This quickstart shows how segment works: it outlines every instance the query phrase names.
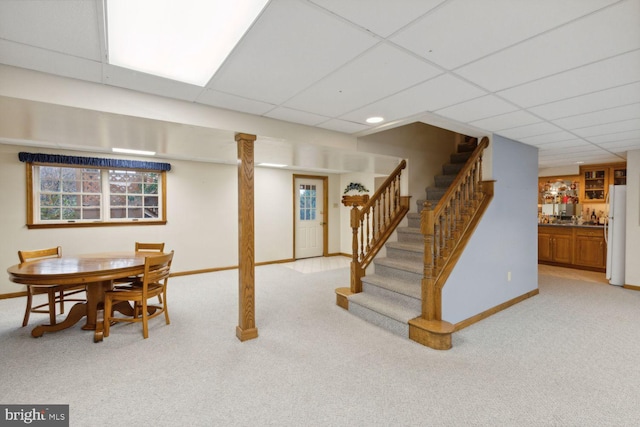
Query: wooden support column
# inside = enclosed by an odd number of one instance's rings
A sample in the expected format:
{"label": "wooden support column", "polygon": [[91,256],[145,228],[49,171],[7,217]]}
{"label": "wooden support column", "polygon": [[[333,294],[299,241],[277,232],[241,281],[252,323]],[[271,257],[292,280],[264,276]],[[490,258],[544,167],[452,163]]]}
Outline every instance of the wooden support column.
{"label": "wooden support column", "polygon": [[236,329],[236,335],[240,341],[244,341],[257,338],[258,331],[255,325],[255,287],[254,204],[254,143],[257,136],[239,133],[234,136],[238,147],[238,191],[239,245],[239,323]]}

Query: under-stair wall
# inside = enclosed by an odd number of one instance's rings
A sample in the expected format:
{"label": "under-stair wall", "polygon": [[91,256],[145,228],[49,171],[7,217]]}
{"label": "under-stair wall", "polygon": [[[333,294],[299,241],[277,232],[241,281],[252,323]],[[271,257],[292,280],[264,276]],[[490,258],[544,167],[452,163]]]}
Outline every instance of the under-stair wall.
{"label": "under-stair wall", "polygon": [[443,289],[442,304],[442,317],[459,328],[487,316],[496,306],[501,308],[537,292],[537,170],[538,157],[537,148],[494,135],[490,145],[490,169],[485,168],[485,179],[494,179],[494,197]]}

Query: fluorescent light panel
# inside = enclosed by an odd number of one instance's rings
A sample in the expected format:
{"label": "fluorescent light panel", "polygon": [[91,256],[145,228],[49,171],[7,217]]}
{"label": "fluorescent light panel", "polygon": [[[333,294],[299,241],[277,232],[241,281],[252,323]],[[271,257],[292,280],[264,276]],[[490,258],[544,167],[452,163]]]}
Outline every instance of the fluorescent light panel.
{"label": "fluorescent light panel", "polygon": [[269,167],[278,168],[282,168],[288,166],[285,164],[267,163],[259,163],[258,166]]}
{"label": "fluorescent light panel", "polygon": [[141,155],[145,155],[152,156],[156,154],[157,153],[153,151],[137,150],[132,149],[116,148],[112,148],[112,152],[128,154]]}
{"label": "fluorescent light panel", "polygon": [[109,64],[204,87],[260,13],[268,0],[244,0],[240,1],[218,0],[108,0],[106,5]]}

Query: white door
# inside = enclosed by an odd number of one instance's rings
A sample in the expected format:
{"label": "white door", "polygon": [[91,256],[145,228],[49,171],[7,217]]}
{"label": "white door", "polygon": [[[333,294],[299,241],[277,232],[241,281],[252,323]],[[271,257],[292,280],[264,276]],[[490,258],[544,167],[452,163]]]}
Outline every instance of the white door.
{"label": "white door", "polygon": [[295,178],[296,207],[295,212],[295,259],[323,256],[324,243],[323,202],[323,180],[319,179],[301,178]]}

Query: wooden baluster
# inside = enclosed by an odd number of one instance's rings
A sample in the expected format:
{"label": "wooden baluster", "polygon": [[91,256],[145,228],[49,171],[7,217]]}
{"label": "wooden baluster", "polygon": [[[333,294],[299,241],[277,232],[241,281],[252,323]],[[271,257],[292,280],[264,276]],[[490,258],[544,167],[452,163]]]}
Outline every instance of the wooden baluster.
{"label": "wooden baluster", "polygon": [[476,164],[477,174],[477,195],[476,199],[478,204],[478,206],[484,197],[484,196],[481,185],[482,177],[482,156],[480,156]]}
{"label": "wooden baluster", "polygon": [[457,212],[455,222],[456,220],[456,240],[461,236],[464,226],[463,195],[463,190],[459,189],[456,193],[456,208]]}
{"label": "wooden baluster", "polygon": [[391,198],[390,187],[388,187],[385,192],[386,197],[385,198],[385,228],[389,226],[390,222],[390,214]]}
{"label": "wooden baluster", "polygon": [[370,215],[370,211],[368,208],[366,214],[366,240],[365,238],[366,244],[366,251],[367,255],[370,252],[371,248],[370,242],[371,238],[370,233],[370,223],[371,219]]}
{"label": "wooden baluster", "polygon": [[376,201],[377,211],[376,209],[377,215],[377,221],[378,233],[380,234],[382,231],[382,225],[381,221],[382,211],[381,204],[381,200],[379,197]]}
{"label": "wooden baluster", "polygon": [[360,217],[359,231],[360,237],[360,243],[359,248],[360,252],[359,257],[359,261],[362,261],[364,258],[364,246],[365,248],[364,241],[364,226],[363,228],[364,221],[364,217],[362,214]]}
{"label": "wooden baluster", "polygon": [[443,256],[444,260],[448,259],[451,255],[453,244],[451,230],[451,202],[448,202],[444,209],[443,217],[444,239],[444,252]]}
{"label": "wooden baluster", "polygon": [[394,216],[396,215],[394,214],[398,211],[399,205],[399,176],[394,180],[393,185],[393,198],[394,202],[393,209]]}
{"label": "wooden baluster", "polygon": [[361,277],[361,270],[358,258],[358,237],[359,211],[357,207],[353,205],[350,215],[350,223],[352,230],[352,251],[351,274],[351,292],[356,293],[361,292],[362,288]]}

